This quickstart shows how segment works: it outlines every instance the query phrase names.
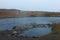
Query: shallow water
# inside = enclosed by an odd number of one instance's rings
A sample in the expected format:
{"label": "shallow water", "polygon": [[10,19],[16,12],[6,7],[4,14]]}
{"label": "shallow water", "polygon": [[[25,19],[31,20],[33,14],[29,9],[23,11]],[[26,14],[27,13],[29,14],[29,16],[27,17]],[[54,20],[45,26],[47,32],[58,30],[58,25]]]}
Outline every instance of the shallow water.
{"label": "shallow water", "polygon": [[46,28],[42,27],[44,28],[33,28],[26,31],[23,32],[25,33],[20,34],[20,36],[29,37],[34,37],[35,36],[36,37],[41,36],[47,34],[51,32],[51,28]]}
{"label": "shallow water", "polygon": [[[11,27],[23,25],[25,24],[32,23],[42,24],[46,24],[50,23],[51,24],[56,22],[60,22],[60,17],[27,17],[23,18],[8,18],[0,19],[0,30],[4,30],[8,29],[11,30],[13,28]],[[19,35],[23,36],[27,36],[29,37],[36,36],[40,36],[45,34],[49,34],[47,33],[51,32],[51,28],[45,27],[47,28],[42,27],[44,28],[34,28],[24,31],[25,32]]]}

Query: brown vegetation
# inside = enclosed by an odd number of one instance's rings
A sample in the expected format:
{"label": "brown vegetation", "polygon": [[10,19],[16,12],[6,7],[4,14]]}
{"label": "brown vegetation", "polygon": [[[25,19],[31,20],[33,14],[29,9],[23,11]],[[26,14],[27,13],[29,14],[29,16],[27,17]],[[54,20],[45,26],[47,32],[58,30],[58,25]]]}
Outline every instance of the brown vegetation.
{"label": "brown vegetation", "polygon": [[51,26],[53,27],[53,32],[60,32],[60,23],[55,23]]}
{"label": "brown vegetation", "polygon": [[12,9],[0,9],[0,18],[10,18],[17,17],[18,10]]}
{"label": "brown vegetation", "polygon": [[21,17],[37,17],[35,16],[39,17],[37,16],[42,17],[44,16],[45,17],[60,17],[60,12],[49,12],[37,11],[24,11],[13,9],[0,9],[0,18],[8,18]]}

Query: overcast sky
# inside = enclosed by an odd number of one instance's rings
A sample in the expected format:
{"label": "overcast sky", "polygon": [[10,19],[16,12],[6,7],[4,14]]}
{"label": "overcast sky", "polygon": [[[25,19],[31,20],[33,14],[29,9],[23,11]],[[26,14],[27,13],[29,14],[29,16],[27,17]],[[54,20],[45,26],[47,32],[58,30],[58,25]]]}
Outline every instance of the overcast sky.
{"label": "overcast sky", "polygon": [[13,9],[25,10],[28,11],[26,10],[30,11],[28,10],[35,11],[56,11],[60,12],[60,0],[0,0],[0,8],[4,8]]}

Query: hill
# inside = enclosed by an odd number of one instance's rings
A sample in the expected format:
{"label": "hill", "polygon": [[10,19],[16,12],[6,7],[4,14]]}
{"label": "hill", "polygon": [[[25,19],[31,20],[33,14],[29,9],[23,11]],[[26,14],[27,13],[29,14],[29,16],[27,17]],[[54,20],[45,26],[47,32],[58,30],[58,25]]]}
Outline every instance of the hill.
{"label": "hill", "polygon": [[35,16],[40,17],[60,17],[60,12],[50,12],[38,11],[25,11],[14,9],[0,9],[0,18],[12,18],[25,17],[37,17]]}

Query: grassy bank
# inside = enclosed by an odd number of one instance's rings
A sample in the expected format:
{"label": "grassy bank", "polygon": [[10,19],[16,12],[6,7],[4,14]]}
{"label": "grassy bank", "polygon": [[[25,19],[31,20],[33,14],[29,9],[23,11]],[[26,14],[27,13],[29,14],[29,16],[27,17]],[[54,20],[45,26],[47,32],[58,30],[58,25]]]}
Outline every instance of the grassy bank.
{"label": "grassy bank", "polygon": [[39,38],[43,38],[47,40],[47,39],[50,40],[60,40],[60,23],[56,23],[52,24],[52,32],[48,34],[41,37]]}
{"label": "grassy bank", "polygon": [[52,24],[52,31],[55,32],[60,32],[60,23],[56,23]]}

